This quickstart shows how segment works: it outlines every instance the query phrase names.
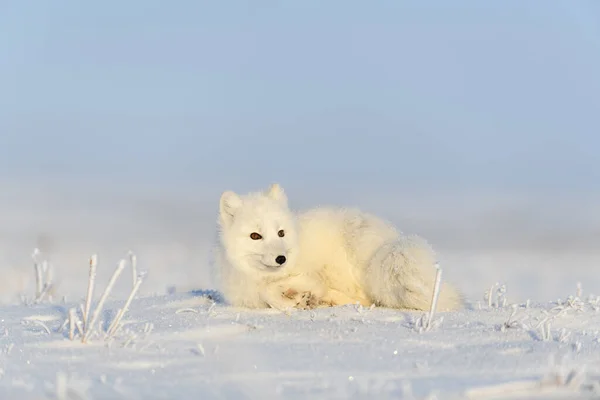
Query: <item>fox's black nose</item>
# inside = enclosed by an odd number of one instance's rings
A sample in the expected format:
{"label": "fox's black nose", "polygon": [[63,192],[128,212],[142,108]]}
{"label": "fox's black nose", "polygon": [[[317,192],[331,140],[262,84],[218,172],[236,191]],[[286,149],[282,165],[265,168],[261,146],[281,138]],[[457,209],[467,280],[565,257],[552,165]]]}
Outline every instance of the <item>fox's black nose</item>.
{"label": "fox's black nose", "polygon": [[286,257],[282,255],[278,255],[280,256],[277,256],[275,260],[279,265],[283,265],[286,261]]}

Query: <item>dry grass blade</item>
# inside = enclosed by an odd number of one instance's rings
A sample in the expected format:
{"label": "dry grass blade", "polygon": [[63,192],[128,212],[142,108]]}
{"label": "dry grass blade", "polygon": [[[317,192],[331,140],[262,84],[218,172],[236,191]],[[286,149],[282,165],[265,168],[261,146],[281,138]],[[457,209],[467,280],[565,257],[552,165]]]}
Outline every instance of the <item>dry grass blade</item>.
{"label": "dry grass blade", "polygon": [[88,328],[89,315],[93,294],[96,275],[97,259],[97,255],[92,255],[89,262],[89,274],[88,287],[84,310],[83,311],[83,321],[84,329]]}
{"label": "dry grass blade", "polygon": [[38,257],[40,253],[39,249],[35,248],[33,252],[32,257],[34,264],[34,268],[36,280],[36,286],[35,299],[39,298],[42,292],[43,288],[43,279],[42,268],[38,260]]}
{"label": "dry grass blade", "polygon": [[85,329],[85,333],[82,339],[82,343],[86,342],[90,336],[93,330],[93,328],[102,310],[103,306],[115,283],[121,273],[125,267],[126,263],[125,260],[121,260],[118,265],[109,282],[98,303],[90,321],[89,320],[89,325]]}
{"label": "dry grass blade", "polygon": [[140,286],[143,281],[143,277],[138,277],[137,281],[130,294],[124,306],[118,313],[113,322],[109,328],[107,333],[109,338],[115,334],[118,329],[121,320],[127,311]]}
{"label": "dry grass blade", "polygon": [[76,325],[75,318],[76,320],[76,312],[75,308],[70,308],[69,311],[68,322],[69,320],[69,338],[71,341],[74,340],[75,331]]}
{"label": "dry grass blade", "polygon": [[439,296],[441,281],[442,274],[442,270],[436,262],[436,277],[433,291],[432,296],[432,300],[430,308],[429,316],[427,322],[426,329],[430,329],[435,313]]}
{"label": "dry grass blade", "polygon": [[129,254],[130,262],[132,269],[132,279],[133,277],[132,283],[134,287],[137,283],[138,278],[137,267],[137,257],[134,253],[130,251]]}

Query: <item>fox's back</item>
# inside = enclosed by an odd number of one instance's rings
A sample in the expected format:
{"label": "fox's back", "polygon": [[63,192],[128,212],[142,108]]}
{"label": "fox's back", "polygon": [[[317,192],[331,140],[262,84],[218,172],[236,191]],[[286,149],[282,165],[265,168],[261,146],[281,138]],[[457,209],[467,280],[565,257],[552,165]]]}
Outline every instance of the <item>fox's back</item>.
{"label": "fox's back", "polygon": [[356,209],[332,208],[316,208],[302,213],[298,216],[299,238],[299,267],[305,270],[312,270],[329,288],[346,294],[356,301],[361,300],[366,297],[360,284],[365,264],[375,250],[385,242],[397,236],[395,230],[380,220]]}

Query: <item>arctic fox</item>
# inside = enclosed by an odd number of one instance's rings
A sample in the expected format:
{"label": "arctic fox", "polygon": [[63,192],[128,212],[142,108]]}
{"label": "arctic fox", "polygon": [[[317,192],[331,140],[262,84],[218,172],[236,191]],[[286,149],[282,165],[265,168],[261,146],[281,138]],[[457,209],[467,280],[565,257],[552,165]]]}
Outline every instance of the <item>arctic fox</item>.
{"label": "arctic fox", "polygon": [[[424,240],[418,237],[405,236],[381,219],[355,209],[318,208],[297,214],[291,212],[283,189],[276,183],[265,192],[250,193],[242,196],[230,191],[224,192],[220,198],[219,227],[219,243],[216,249],[215,260],[222,293],[231,305],[250,308],[301,309],[359,303],[364,306],[374,305],[401,309],[426,310],[430,308],[436,272],[434,252]],[[463,302],[461,294],[449,284],[442,283],[437,308],[440,312],[459,309]]]}

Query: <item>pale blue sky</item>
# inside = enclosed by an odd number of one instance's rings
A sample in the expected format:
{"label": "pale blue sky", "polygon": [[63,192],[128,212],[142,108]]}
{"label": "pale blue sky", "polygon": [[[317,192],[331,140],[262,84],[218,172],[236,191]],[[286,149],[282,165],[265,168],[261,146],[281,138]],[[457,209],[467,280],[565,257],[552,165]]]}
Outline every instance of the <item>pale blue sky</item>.
{"label": "pale blue sky", "polygon": [[148,1],[1,1],[0,5],[0,177],[33,180],[59,177],[112,180],[135,179],[146,182],[223,183],[227,188],[275,181],[296,185],[306,180],[318,184],[394,184],[399,181],[425,186],[505,186],[600,189],[600,3],[595,1],[348,1]]}

